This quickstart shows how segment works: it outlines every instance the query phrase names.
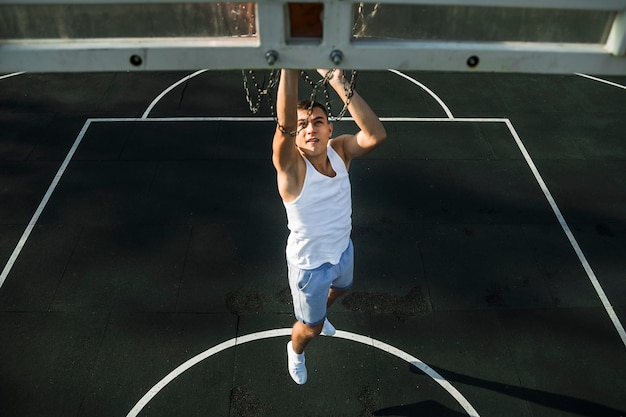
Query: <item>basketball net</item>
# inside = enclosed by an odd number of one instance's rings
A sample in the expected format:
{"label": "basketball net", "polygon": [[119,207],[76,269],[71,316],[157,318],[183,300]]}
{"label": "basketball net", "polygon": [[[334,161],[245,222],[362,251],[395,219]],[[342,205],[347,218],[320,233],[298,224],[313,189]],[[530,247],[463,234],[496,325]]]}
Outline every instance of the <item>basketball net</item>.
{"label": "basketball net", "polygon": [[[250,110],[253,114],[257,114],[262,107],[264,99],[268,102],[271,115],[278,123],[275,106],[275,97],[280,78],[280,70],[273,70],[267,75],[263,77],[263,81],[260,83],[257,74],[252,70],[242,70],[243,83],[246,100]],[[312,112],[314,102],[323,102],[318,100],[318,94],[323,94],[324,98],[323,103],[325,104],[328,114],[329,120],[337,121],[344,117],[349,105],[355,89],[357,71],[352,69],[349,81],[345,76],[343,82],[346,99],[342,109],[335,115],[332,111],[329,88],[329,82],[336,70],[332,69],[322,79],[315,81],[304,71],[300,72],[301,77],[311,88],[309,113]],[[279,129],[284,133],[287,133],[285,129],[282,125],[278,124]],[[293,136],[297,135],[301,129],[288,133]]]}

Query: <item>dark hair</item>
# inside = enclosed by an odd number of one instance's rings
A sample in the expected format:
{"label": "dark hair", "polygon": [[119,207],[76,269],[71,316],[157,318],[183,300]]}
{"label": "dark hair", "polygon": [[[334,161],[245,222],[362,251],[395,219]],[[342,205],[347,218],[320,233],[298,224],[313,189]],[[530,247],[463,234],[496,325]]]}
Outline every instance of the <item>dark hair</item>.
{"label": "dark hair", "polygon": [[324,113],[327,119],[328,117],[328,111],[326,107],[324,105],[317,101],[312,101],[308,99],[303,99],[298,102],[297,107],[298,110],[311,110],[314,108],[320,108]]}

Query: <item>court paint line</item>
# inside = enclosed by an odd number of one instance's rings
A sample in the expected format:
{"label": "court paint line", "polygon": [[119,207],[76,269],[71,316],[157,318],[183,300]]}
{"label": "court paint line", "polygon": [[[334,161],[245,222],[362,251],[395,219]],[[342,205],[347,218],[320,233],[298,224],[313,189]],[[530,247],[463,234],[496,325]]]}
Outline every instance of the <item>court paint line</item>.
{"label": "court paint line", "polygon": [[625,347],[626,345],[626,332],[615,312],[614,309],[585,256],[550,192],[519,136],[515,130],[511,122],[507,119],[505,123],[509,129],[540,187],[543,192],[575,252],[604,307]]}
{"label": "court paint line", "polygon": [[[90,119],[92,123],[107,122],[208,122],[275,122],[275,118],[271,117],[247,116],[199,116],[195,117],[165,117],[139,118],[117,117]],[[462,122],[495,123],[503,123],[508,119],[504,118],[474,118],[462,117],[458,118],[436,117],[378,117],[383,122]],[[343,117],[341,120],[333,121],[333,123],[344,121],[354,121],[353,117]]]}
{"label": "court paint line", "polygon": [[[626,346],[626,332],[582,251],[530,156],[509,119],[505,118],[429,118],[391,117],[389,118],[380,118],[381,121],[400,122],[490,122],[505,123],[518,146],[544,194],[584,268],[609,317],[616,329],[624,345]],[[148,122],[163,121],[167,122],[188,121],[274,121],[271,117],[168,117],[164,118],[114,118],[88,119],[82,129],[65,159],[56,176],[8,261],[0,277],[0,288],[2,286],[28,238],[47,202],[64,172],[75,151],[91,123],[98,122]],[[354,120],[351,118],[345,118],[341,120]]]}
{"label": "court paint line", "polygon": [[[208,69],[203,69],[186,76],[167,88],[153,100],[146,110],[142,115],[142,119],[147,119],[152,110],[161,99],[176,87],[194,77],[208,71]],[[389,71],[406,79],[423,89],[425,91],[438,102],[446,114],[448,119],[454,119],[454,117],[450,110],[440,97],[439,97],[430,89],[427,86],[411,77],[397,70],[389,69]]]}
{"label": "court paint line", "polygon": [[208,122],[258,122],[275,121],[275,119],[271,117],[265,117],[245,116],[241,117],[235,116],[231,117],[227,116],[214,116],[216,117],[208,116],[207,117],[199,116],[197,117],[155,117],[151,118],[115,117],[105,118],[89,119],[94,123],[128,122]]}
{"label": "court paint line", "polygon": [[16,76],[20,75],[25,73],[25,71],[20,71],[22,72],[17,72],[0,76],[0,80]]}
{"label": "court paint line", "polygon": [[91,123],[91,119],[88,119],[84,124],[75,141],[57,172],[39,205],[32,217],[11,255],[0,276],[0,288],[3,285],[15,262],[19,256],[47,203],[59,182],[66,169],[74,155],[74,154]]}
{"label": "court paint line", "polygon": [[208,69],[203,69],[195,72],[183,78],[175,83],[171,85],[167,88],[153,100],[144,113],[143,112],[142,118],[147,119],[149,114],[159,101],[172,90],[181,84],[196,76],[208,71]]}
{"label": "court paint line", "polygon": [[397,70],[389,69],[389,71],[406,79],[420,87],[430,95],[438,102],[445,112],[449,119],[455,119],[451,111],[446,105],[435,93],[422,83],[407,75]]}
{"label": "court paint line", "polygon": [[[202,361],[229,348],[254,341],[277,337],[290,336],[292,328],[282,328],[253,333],[234,338],[214,346],[188,360],[173,370],[150,389],[129,412],[126,417],[136,417],[151,400],[165,387],[185,372]],[[383,351],[403,360],[419,369],[445,389],[467,413],[471,417],[480,417],[478,413],[469,402],[457,389],[438,373],[419,359],[393,346],[370,337],[346,331],[337,330],[336,334],[330,337],[343,339],[363,344]]]}
{"label": "court paint line", "polygon": [[621,88],[626,90],[626,86],[613,82],[603,79],[585,74],[579,73],[575,73],[575,75],[586,78],[603,83],[616,87]]}

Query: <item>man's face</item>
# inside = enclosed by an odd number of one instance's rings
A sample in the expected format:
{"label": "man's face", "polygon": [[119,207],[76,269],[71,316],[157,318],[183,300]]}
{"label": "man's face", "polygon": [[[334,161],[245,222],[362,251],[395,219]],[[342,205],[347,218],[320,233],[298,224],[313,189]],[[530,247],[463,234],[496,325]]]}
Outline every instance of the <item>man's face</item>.
{"label": "man's face", "polygon": [[305,154],[314,155],[325,151],[329,140],[332,134],[333,127],[322,109],[316,107],[312,109],[310,116],[307,109],[298,110],[298,128],[299,132],[296,137],[296,144]]}

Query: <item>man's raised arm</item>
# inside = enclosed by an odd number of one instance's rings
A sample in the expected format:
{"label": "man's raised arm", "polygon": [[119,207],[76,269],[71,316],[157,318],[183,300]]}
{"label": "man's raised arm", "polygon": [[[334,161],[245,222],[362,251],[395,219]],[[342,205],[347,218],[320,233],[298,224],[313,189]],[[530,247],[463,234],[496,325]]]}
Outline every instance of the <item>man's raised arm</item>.
{"label": "man's raised arm", "polygon": [[304,162],[296,146],[294,133],[297,129],[298,119],[297,111],[299,70],[282,70],[277,95],[276,109],[277,125],[273,140],[273,163],[277,173],[277,182],[279,194],[284,201],[291,201],[299,195],[305,173]]}
{"label": "man's raised arm", "polygon": [[[387,134],[385,129],[378,117],[366,102],[357,92],[353,90],[352,95],[349,99],[348,110],[359,128],[361,130],[354,135],[345,135],[340,137],[344,160],[348,163],[353,159],[364,155],[370,152],[386,139]],[[348,100],[346,89],[348,83],[341,70],[335,70],[329,83],[345,104]],[[327,70],[317,70],[323,77],[327,72]]]}
{"label": "man's raised arm", "polygon": [[288,173],[294,169],[299,157],[295,143],[295,137],[290,133],[296,131],[297,127],[297,117],[298,85],[299,71],[295,70],[288,70],[282,69],[281,76],[277,94],[276,109],[277,125],[273,140],[273,162],[276,169],[279,173]]}

